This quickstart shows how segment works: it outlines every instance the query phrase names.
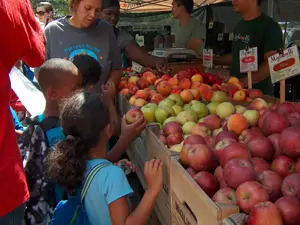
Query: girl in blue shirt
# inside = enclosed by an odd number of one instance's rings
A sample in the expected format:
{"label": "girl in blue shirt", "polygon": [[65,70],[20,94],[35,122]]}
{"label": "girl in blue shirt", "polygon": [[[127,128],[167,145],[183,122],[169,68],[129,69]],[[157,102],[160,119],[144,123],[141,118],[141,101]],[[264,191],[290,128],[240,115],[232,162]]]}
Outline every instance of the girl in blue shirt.
{"label": "girl in blue shirt", "polygon": [[163,181],[162,172],[162,162],[159,160],[152,160],[145,163],[144,174],[148,187],[142,200],[136,210],[130,213],[127,198],[132,192],[125,175],[121,168],[110,163],[106,158],[106,145],[111,135],[111,129],[109,121],[109,112],[102,98],[99,94],[79,92],[67,100],[61,111],[61,122],[63,131],[67,136],[66,140],[59,142],[49,156],[48,165],[48,170],[49,178],[53,180],[58,184],[66,187],[69,194],[73,195],[79,192],[80,186],[90,170],[99,164],[104,163],[108,165],[102,169],[97,173],[88,189],[84,202],[88,217],[91,225],[118,225],[147,224],[150,215],[157,197],[162,188]]}

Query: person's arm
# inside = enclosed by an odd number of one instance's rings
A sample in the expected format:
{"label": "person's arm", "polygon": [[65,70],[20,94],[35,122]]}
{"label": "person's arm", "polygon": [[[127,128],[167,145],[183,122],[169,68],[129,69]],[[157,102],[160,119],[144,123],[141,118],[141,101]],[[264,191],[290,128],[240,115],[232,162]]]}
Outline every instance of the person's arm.
{"label": "person's arm", "polygon": [[222,56],[214,56],[213,61],[214,59],[214,64],[217,65],[231,65],[232,63],[232,54],[230,53],[228,54],[226,54]]}
{"label": "person's arm", "polygon": [[159,194],[162,189],[163,183],[162,169],[163,163],[159,160],[153,160],[145,163],[144,174],[148,187],[141,201],[136,209],[130,214],[127,198],[123,197],[118,199],[110,204],[109,205],[109,211],[112,222],[113,225],[131,225],[135,224],[142,225],[146,225],[153,209],[155,201]]}
{"label": "person's arm", "polygon": [[121,133],[120,137],[118,141],[111,151],[109,151],[107,155],[107,159],[112,162],[118,162],[128,147],[131,141],[135,140],[141,133],[145,128],[146,126],[146,121],[143,116],[135,122],[132,124],[127,124],[125,116],[122,118],[121,129]]}
{"label": "person's arm", "polygon": [[110,73],[109,78],[107,82],[113,82],[116,87],[119,85],[121,79],[122,73],[121,69],[119,70],[112,70]]}
{"label": "person's arm", "polygon": [[201,22],[197,20],[195,20],[196,23],[191,35],[189,42],[187,44],[187,48],[195,50],[197,52],[199,52],[199,50],[203,49],[204,41],[206,38],[206,29],[205,25],[199,23]]}

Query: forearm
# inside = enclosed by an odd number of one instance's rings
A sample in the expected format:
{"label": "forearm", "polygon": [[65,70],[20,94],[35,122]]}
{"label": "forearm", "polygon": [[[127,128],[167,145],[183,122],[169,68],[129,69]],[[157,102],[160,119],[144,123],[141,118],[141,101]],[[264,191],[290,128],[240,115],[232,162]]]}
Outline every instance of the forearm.
{"label": "forearm", "polygon": [[113,163],[118,162],[128,147],[129,145],[128,139],[127,141],[125,138],[121,135],[118,141],[114,147],[113,147],[111,151],[108,152],[107,156],[107,160],[108,160]]}
{"label": "forearm", "polygon": [[227,55],[219,56],[214,56],[214,60],[213,60],[215,65],[231,65],[232,63],[232,54],[225,54]]}
{"label": "forearm", "polygon": [[148,67],[155,68],[157,63],[160,59],[159,57],[156,57],[149,54],[142,48],[137,45],[136,43],[132,42],[126,48],[126,55],[133,61],[145,67]]}
{"label": "forearm", "polygon": [[114,101],[112,101],[108,104],[108,108],[110,117],[110,122],[112,129],[112,134],[115,135],[119,135],[120,131],[120,118],[116,108],[116,104],[115,106]]}
{"label": "forearm", "polygon": [[[257,72],[253,72],[252,75],[252,84],[255,84],[260,82],[266,79],[269,75],[270,71],[269,72],[269,67],[267,62],[264,62],[259,68]],[[248,78],[246,77],[242,78],[239,80],[246,86],[248,86]]]}
{"label": "forearm", "polygon": [[157,196],[153,195],[150,191],[147,190],[144,195],[140,203],[136,209],[127,217],[125,221],[125,225],[130,225],[135,224],[142,225],[146,225],[153,209],[155,202]]}
{"label": "forearm", "polygon": [[118,87],[120,82],[122,73],[121,70],[112,70],[110,74],[109,78],[107,82],[110,81],[114,83],[116,87]]}

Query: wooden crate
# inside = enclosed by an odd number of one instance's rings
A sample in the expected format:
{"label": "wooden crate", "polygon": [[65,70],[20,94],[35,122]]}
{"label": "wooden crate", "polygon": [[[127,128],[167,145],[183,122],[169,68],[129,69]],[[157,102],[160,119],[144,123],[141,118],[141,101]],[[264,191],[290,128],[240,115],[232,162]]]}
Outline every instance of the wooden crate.
{"label": "wooden crate", "polygon": [[177,157],[171,159],[171,198],[172,196],[171,205],[171,209],[174,216],[175,222],[178,222],[178,225],[216,225],[221,223],[222,219],[239,212],[238,206],[229,205],[225,204],[214,203],[199,186],[185,170],[178,161]]}

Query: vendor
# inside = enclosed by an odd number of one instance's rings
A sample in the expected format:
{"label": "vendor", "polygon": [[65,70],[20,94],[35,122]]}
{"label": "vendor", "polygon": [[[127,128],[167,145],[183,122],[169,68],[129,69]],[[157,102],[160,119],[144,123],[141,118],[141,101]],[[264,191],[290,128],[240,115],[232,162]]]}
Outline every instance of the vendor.
{"label": "vendor", "polygon": [[39,22],[43,23],[43,24],[45,28],[48,24],[54,20],[54,10],[52,4],[48,2],[41,2],[37,4],[36,15],[39,20]]}
{"label": "vendor", "polygon": [[278,23],[268,16],[262,13],[260,7],[263,0],[233,0],[233,6],[235,11],[241,14],[243,19],[238,23],[234,30],[234,35],[232,47],[232,53],[221,57],[215,57],[215,64],[226,65],[231,65],[231,75],[237,77],[246,86],[248,85],[247,80],[247,74],[240,73],[240,59],[239,55],[241,50],[256,47],[258,48],[258,64],[259,68],[257,72],[252,73],[252,79],[253,87],[261,90],[265,95],[273,95],[273,85],[271,81],[268,63],[268,58],[277,53],[278,49],[283,48],[283,40],[281,28]]}
{"label": "vendor", "polygon": [[175,20],[176,18],[175,27],[175,46],[178,48],[187,48],[192,49],[198,52],[202,52],[205,43],[206,33],[206,29],[205,25],[195,18],[191,18],[191,14],[193,10],[193,0],[173,0],[172,5],[172,13]]}
{"label": "vendor", "polygon": [[69,7],[71,11],[71,16],[67,16],[53,22],[48,25],[45,30],[45,34],[47,51],[47,58],[63,58],[68,60],[72,59],[75,55],[85,54],[89,55],[98,61],[102,68],[102,73],[99,84],[106,83],[108,80],[113,82],[117,87],[121,78],[121,56],[117,43],[113,28],[105,21],[97,19],[97,15],[102,9],[102,1],[88,0],[69,0]]}
{"label": "vendor", "polygon": [[103,0],[103,9],[99,16],[102,20],[103,19],[107,21],[114,27],[114,31],[117,38],[117,42],[120,49],[121,53],[125,53],[128,58],[133,61],[145,67],[149,67],[164,71],[167,67],[166,62],[164,59],[150,55],[142,48],[138,46],[131,34],[123,30],[116,28],[120,18],[120,5],[118,0]]}

